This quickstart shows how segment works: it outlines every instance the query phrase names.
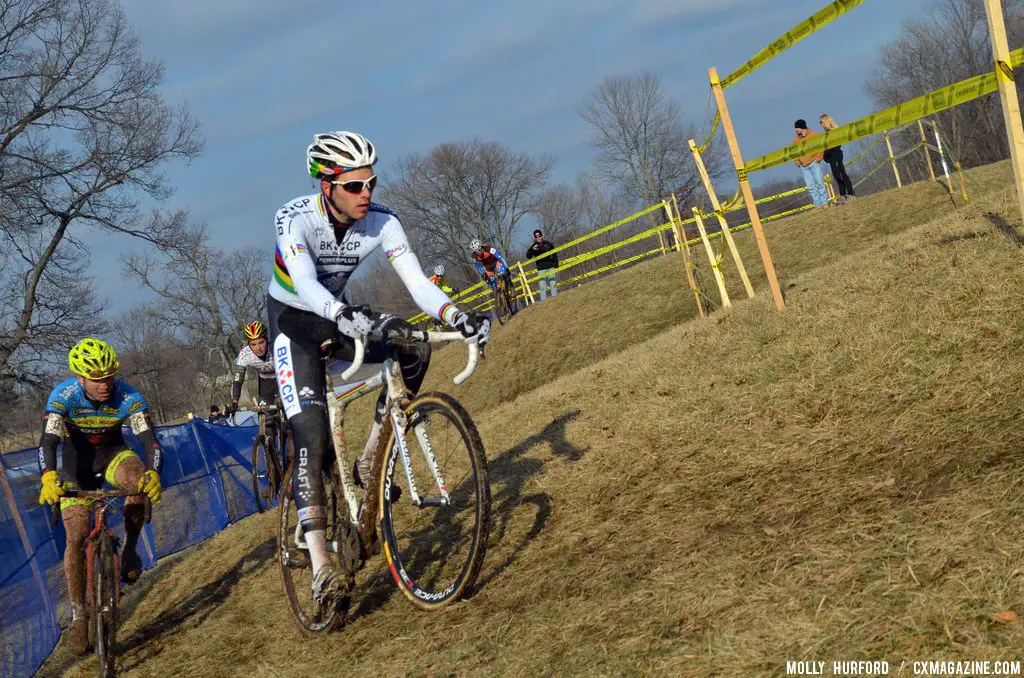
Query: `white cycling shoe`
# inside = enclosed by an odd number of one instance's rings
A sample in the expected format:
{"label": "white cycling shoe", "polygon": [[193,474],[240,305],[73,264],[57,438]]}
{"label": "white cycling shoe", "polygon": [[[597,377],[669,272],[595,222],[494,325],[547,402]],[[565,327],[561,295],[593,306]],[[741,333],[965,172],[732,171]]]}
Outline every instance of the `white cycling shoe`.
{"label": "white cycling shoe", "polygon": [[312,592],[314,600],[320,605],[322,605],[334,598],[341,592],[344,584],[344,576],[329,565],[327,565],[319,570],[314,576],[312,584]]}

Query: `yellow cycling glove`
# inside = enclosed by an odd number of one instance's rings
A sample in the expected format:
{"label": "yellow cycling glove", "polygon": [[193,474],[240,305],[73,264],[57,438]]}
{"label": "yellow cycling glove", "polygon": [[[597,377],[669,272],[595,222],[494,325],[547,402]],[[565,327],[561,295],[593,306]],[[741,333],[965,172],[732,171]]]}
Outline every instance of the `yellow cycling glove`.
{"label": "yellow cycling glove", "polygon": [[146,494],[154,504],[160,502],[162,487],[158,474],[152,470],[146,470],[138,483],[137,492]]}
{"label": "yellow cycling glove", "polygon": [[42,484],[39,499],[39,504],[52,504],[57,502],[64,493],[64,488],[59,484],[59,480],[56,471],[51,470],[44,473],[41,478]]}

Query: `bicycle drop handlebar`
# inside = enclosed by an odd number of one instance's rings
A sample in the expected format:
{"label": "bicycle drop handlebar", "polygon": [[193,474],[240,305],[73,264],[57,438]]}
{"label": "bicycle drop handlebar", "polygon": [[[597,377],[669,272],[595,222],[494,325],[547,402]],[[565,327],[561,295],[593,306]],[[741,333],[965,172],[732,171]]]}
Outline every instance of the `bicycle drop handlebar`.
{"label": "bicycle drop handlebar", "polygon": [[[66,489],[63,498],[75,498],[91,500],[101,500],[110,498],[139,496],[144,498],[144,523],[149,524],[151,520],[152,502],[148,495],[131,490],[80,490]],[[53,503],[52,514],[52,524],[55,528],[60,520],[61,513],[60,502]]]}
{"label": "bicycle drop handlebar", "polygon": [[[437,332],[419,330],[413,334],[413,340],[431,344],[436,344],[457,341],[464,341],[465,337],[459,331]],[[453,378],[455,385],[460,385],[467,380],[475,370],[478,363],[480,352],[480,344],[473,343],[468,345],[468,358],[466,368]],[[355,350],[351,366],[341,374],[342,379],[349,379],[359,370],[363,363],[365,351],[366,337],[361,337],[354,340]],[[387,339],[402,339],[401,335],[392,333]]]}

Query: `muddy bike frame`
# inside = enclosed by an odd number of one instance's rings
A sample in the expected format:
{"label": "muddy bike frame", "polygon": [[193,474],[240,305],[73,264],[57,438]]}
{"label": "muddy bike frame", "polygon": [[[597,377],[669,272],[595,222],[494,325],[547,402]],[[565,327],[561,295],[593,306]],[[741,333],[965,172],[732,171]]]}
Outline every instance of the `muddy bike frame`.
{"label": "muddy bike frame", "polygon": [[[411,501],[415,507],[447,506],[450,501],[445,481],[438,466],[423,423],[415,425],[413,429],[440,496],[436,498],[422,497],[413,478],[409,449],[405,434],[407,419],[404,410],[412,395],[405,385],[398,362],[389,356],[373,375],[365,379],[340,385],[336,394],[330,369],[325,370],[327,406],[338,471],[351,525],[360,527],[368,497],[376,497],[377,489],[373,484],[382,469],[374,469],[371,479],[364,479],[367,489],[362,503],[358,498],[343,432],[344,415],[349,403],[386,387],[385,415],[389,418],[402,461]],[[466,340],[460,331],[442,332],[416,331],[411,341],[436,344]],[[468,345],[467,367],[452,379],[456,385],[462,384],[476,369],[481,349],[476,343]],[[355,357],[350,366],[341,373],[341,380],[346,381],[358,372],[363,365],[365,340],[355,340]],[[307,550],[299,521],[296,526],[294,541],[298,549]],[[328,551],[342,553],[343,545],[336,539],[328,544]],[[386,440],[386,430],[381,430],[381,444]],[[322,344],[322,349],[328,349],[331,341]]]}

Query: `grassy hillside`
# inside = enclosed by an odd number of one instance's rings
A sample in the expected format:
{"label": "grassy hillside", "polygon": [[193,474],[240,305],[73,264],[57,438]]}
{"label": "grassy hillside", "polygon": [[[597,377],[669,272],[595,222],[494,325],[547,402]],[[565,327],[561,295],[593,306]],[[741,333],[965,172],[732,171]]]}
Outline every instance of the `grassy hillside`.
{"label": "grassy hillside", "polygon": [[[693,320],[675,257],[663,257],[527,310],[499,333],[483,371],[454,392],[471,408],[488,450],[496,521],[479,591],[473,598],[437,614],[417,613],[400,597],[379,560],[362,577],[364,594],[347,629],[317,642],[302,639],[289,618],[273,553],[274,514],[246,519],[164,569],[124,623],[126,676],[438,675],[780,675],[786,659],[981,659],[1019,657],[1024,631],[1003,612],[1023,614],[1024,422],[1020,393],[1024,387],[1024,270],[1020,248],[995,227],[989,212],[1013,221],[1017,202],[1004,192],[973,191],[971,207],[926,206],[928,185],[774,225],[768,233],[790,304],[779,314],[764,292],[709,321]],[[436,371],[452,373],[463,354],[449,349],[438,355]],[[43,674],[54,674],[71,665],[60,649]],[[94,660],[71,667],[73,677],[95,674]],[[1005,167],[985,168],[995,178]]]}
{"label": "grassy hillside", "polygon": [[[562,375],[570,373],[698,315],[680,254],[669,254],[560,294],[556,303],[539,304],[523,311],[511,321],[507,329],[498,328],[495,342],[489,348],[481,372],[486,378],[474,378],[459,389],[451,385],[450,376],[460,371],[465,352],[448,347],[438,352],[438,360],[428,376],[427,387],[450,390],[478,410],[493,407]],[[788,294],[795,278],[830,261],[859,250],[883,236],[900,232],[951,215],[963,218],[979,213],[979,205],[990,192],[1003,192],[1012,177],[1008,161],[971,170],[965,177],[973,203],[952,202],[943,185],[921,182],[902,189],[868,196],[838,208],[798,215],[764,226],[780,282]],[[770,294],[752,232],[748,228],[734,236],[757,295],[767,298]],[[742,283],[728,252],[723,267],[732,301],[747,299]],[[702,246],[694,252],[700,258],[707,292],[717,299],[718,292]]]}

